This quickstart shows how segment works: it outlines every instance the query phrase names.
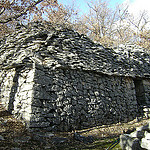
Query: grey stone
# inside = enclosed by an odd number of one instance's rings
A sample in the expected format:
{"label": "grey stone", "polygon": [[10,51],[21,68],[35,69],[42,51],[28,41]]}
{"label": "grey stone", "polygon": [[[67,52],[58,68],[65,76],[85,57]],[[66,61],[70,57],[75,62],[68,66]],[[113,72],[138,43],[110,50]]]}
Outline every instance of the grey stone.
{"label": "grey stone", "polygon": [[121,135],[120,138],[120,145],[123,150],[142,150],[142,148],[141,148],[139,140],[136,138],[129,137],[131,136],[127,134],[123,134],[125,135]]}
{"label": "grey stone", "polygon": [[74,139],[78,141],[82,142],[86,144],[89,143],[93,143],[94,141],[94,140],[93,136],[89,136],[87,137],[83,136],[76,132],[74,134]]}
{"label": "grey stone", "polygon": [[54,134],[50,132],[45,132],[47,133],[43,132],[38,132],[34,133],[34,137],[35,136],[41,137],[50,138],[54,136]]}
{"label": "grey stone", "polygon": [[146,130],[145,132],[145,135],[143,137],[141,141],[141,147],[149,150],[150,148],[150,132],[149,134]]}
{"label": "grey stone", "polygon": [[56,144],[60,144],[66,142],[67,142],[68,139],[67,138],[59,137],[53,137],[52,140],[53,143]]}
{"label": "grey stone", "polygon": [[150,139],[146,139],[144,137],[141,141],[141,147],[145,149],[150,150]]}
{"label": "grey stone", "polygon": [[122,148],[123,149],[141,149],[143,148],[149,150],[150,148],[150,134],[149,125],[150,123],[146,124],[148,125],[142,126],[137,128],[136,131],[132,132],[129,134],[125,134],[120,136],[120,144]]}
{"label": "grey stone", "polygon": [[129,135],[132,137],[141,139],[144,135],[144,131],[136,131],[134,132],[133,132]]}
{"label": "grey stone", "polygon": [[150,121],[147,125],[139,127],[135,130],[139,131],[146,131],[150,132]]}
{"label": "grey stone", "polygon": [[30,136],[25,136],[27,137],[20,136],[22,137],[17,137],[14,139],[15,140],[13,141],[19,143],[17,142],[22,143],[28,142],[31,138]]}
{"label": "grey stone", "polygon": [[0,135],[0,140],[5,140],[3,136]]}
{"label": "grey stone", "polygon": [[11,150],[21,150],[21,148],[13,147],[15,148],[11,148]]}
{"label": "grey stone", "polygon": [[42,128],[49,127],[50,123],[48,122],[30,122],[30,127],[33,128]]}

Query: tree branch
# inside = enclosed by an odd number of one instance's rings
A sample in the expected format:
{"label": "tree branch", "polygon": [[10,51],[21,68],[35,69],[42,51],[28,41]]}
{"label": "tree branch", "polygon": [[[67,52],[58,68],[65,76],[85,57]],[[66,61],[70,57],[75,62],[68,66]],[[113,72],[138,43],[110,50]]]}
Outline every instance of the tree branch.
{"label": "tree branch", "polygon": [[[2,20],[0,20],[0,23],[5,24],[3,23],[7,23],[13,20],[14,19],[16,19],[26,14],[30,9],[34,7],[38,4],[42,2],[44,0],[36,0],[38,1],[34,1],[34,3],[33,3],[23,11],[13,16],[10,16],[9,18]],[[6,10],[2,10],[0,13],[0,16],[4,11]],[[13,0],[12,1],[13,3]]]}
{"label": "tree branch", "polygon": [[0,16],[1,15],[4,13],[5,9],[4,7],[3,7],[0,12]]}

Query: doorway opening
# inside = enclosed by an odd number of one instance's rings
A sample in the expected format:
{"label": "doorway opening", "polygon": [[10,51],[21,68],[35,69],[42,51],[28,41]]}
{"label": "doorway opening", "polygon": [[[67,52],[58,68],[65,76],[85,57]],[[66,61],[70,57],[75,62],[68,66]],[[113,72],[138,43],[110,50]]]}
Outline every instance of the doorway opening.
{"label": "doorway opening", "polygon": [[135,89],[137,102],[139,106],[142,106],[146,104],[145,93],[145,92],[142,80],[137,80],[139,79],[135,80],[134,79]]}

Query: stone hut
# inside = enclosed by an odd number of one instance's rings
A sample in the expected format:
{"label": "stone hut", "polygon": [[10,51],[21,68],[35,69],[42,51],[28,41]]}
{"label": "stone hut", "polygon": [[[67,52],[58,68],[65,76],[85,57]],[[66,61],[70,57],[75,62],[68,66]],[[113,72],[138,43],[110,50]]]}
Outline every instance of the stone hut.
{"label": "stone hut", "polygon": [[92,127],[98,125],[129,121],[142,114],[142,106],[150,106],[150,54],[143,49],[135,45],[123,45],[113,49],[109,49],[95,43],[85,36],[78,33],[70,29],[65,28],[61,26],[55,26],[48,23],[43,24],[39,22],[35,22],[25,26],[18,25],[14,33],[5,37],[0,43],[0,100],[7,110],[11,112],[16,117],[24,121],[29,128],[34,129],[45,129],[49,131],[69,131],[75,129],[80,129]]}

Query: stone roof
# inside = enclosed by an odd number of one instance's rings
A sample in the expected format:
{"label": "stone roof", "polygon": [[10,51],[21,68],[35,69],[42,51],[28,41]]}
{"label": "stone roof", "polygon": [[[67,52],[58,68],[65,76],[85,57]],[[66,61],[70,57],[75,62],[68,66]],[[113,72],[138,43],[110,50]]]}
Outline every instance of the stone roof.
{"label": "stone roof", "polygon": [[25,64],[25,60],[28,58],[34,62],[44,67],[48,67],[52,69],[61,68],[80,69],[88,71],[94,71],[100,73],[111,75],[125,76],[138,77],[150,77],[150,53],[139,47],[135,45],[121,45],[113,49],[105,48],[99,44],[97,44],[92,41],[87,37],[76,32],[70,29],[65,28],[59,25],[55,26],[48,23],[47,24],[43,24],[39,22],[35,22],[25,26],[18,25],[16,30],[12,35],[7,35],[4,39],[0,41],[0,67],[5,68],[14,67],[18,65]]}

